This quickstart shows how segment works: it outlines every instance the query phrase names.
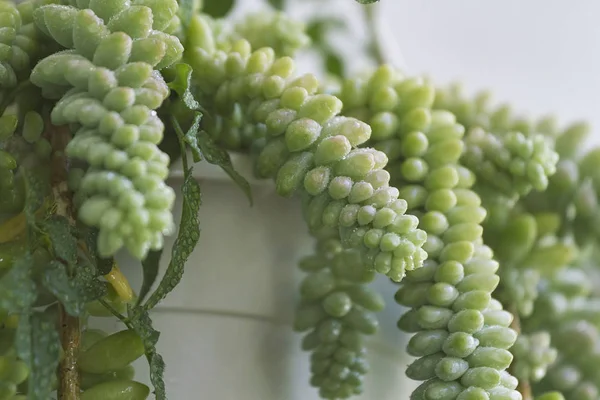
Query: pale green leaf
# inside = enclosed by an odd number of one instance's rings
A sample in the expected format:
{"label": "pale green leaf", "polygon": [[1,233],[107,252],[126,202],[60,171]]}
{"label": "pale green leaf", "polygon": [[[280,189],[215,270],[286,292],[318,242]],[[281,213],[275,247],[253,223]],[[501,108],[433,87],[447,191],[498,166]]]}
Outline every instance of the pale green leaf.
{"label": "pale green leaf", "polygon": [[63,305],[67,313],[73,316],[79,316],[84,309],[85,301],[86,300],[82,294],[79,287],[70,279],[65,266],[61,263],[57,261],[52,261],[47,265],[42,278],[42,284],[53,294],[54,294]]}
{"label": "pale green leaf", "polygon": [[77,261],[77,240],[74,235],[68,220],[65,217],[54,215],[45,220],[41,228],[48,236],[54,249],[54,252],[57,258],[66,262],[70,266],[75,265]]}
{"label": "pale green leaf", "polygon": [[20,321],[17,332],[16,347],[18,356],[29,366],[28,393],[28,400],[48,400],[52,391],[57,367],[58,367],[60,354],[60,341],[58,332],[56,328],[56,321],[51,318],[51,316],[43,313],[35,312],[29,314],[21,315]]}
{"label": "pale green leaf", "polygon": [[31,273],[33,266],[33,259],[31,254],[27,253],[20,258],[16,260],[13,266],[0,280],[0,309],[4,309],[10,313],[18,313],[29,309],[37,298],[37,293],[36,286],[31,277]]}

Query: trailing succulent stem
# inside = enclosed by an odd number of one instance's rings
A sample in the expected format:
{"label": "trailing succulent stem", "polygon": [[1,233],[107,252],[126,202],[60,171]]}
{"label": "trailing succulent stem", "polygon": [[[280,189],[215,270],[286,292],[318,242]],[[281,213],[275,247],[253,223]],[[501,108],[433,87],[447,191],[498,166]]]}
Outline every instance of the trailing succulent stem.
{"label": "trailing succulent stem", "polygon": [[[293,329],[305,333],[301,347],[310,354],[310,382],[324,399],[346,399],[364,391],[368,336],[376,333],[383,300],[369,285],[379,273],[398,285],[395,301],[406,308],[397,326],[411,335],[406,351],[414,359],[406,369],[407,377],[422,382],[410,397],[414,400],[592,400],[600,399],[600,319],[597,263],[600,232],[600,150],[584,148],[588,125],[579,123],[561,129],[553,116],[536,120],[517,114],[507,105],[494,106],[487,91],[468,98],[457,85],[437,89],[429,80],[408,76],[384,63],[387,50],[377,39],[375,5],[362,7],[368,32],[368,55],[380,66],[355,78],[341,77],[345,62],[323,36],[340,22],[322,17],[307,24],[291,19],[280,1],[269,2],[280,11],[250,14],[235,23],[225,17],[234,2],[171,0],[0,0],[0,400],[60,400],[145,400],[151,388],[134,380],[133,361],[145,355],[156,399],[165,400],[164,361],[155,348],[160,334],[153,328],[149,312],[183,279],[185,264],[199,238],[201,190],[187,157],[219,165],[252,198],[249,184],[233,167],[228,152],[244,152],[254,159],[254,175],[273,180],[279,196],[300,196],[307,226],[316,243],[314,253],[300,261],[304,277]],[[321,83],[314,74],[297,74],[292,56],[311,46],[318,50],[335,85]],[[181,225],[176,228],[172,212],[176,192],[166,183],[171,161],[180,156],[184,170]],[[141,262],[144,280],[138,296],[113,259],[122,250]],[[89,317],[116,318],[127,328],[112,334],[88,328]],[[154,291],[166,235],[178,232],[166,270]]]}

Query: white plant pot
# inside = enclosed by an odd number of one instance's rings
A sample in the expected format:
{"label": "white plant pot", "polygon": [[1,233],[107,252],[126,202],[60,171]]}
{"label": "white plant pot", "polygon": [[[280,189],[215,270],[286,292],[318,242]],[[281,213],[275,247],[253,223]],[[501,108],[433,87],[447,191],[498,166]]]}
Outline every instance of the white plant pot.
{"label": "white plant pot", "polygon": [[[301,215],[300,203],[296,200],[279,198],[270,181],[251,181],[255,203],[251,208],[246,197],[217,167],[202,162],[195,167],[195,175],[201,184],[203,201],[199,216],[202,231],[199,244],[188,261],[182,283],[151,313],[155,326],[162,333],[157,347],[167,365],[165,380],[170,399],[179,400],[211,399],[220,400],[319,400],[317,391],[309,385],[309,355],[300,349],[301,335],[293,332],[291,326],[298,294],[298,287],[303,275],[296,265],[299,258],[312,252],[313,244]],[[406,400],[415,383],[405,378],[404,371],[411,359],[404,354],[406,339],[394,326],[401,310],[393,301],[394,285],[382,277],[374,283],[385,295],[388,307],[380,314],[381,332],[368,342],[371,370],[365,383],[365,394],[357,399]],[[117,260],[135,288],[141,285],[141,270],[139,264],[126,256],[119,256]],[[145,383],[149,382],[146,361],[142,359],[136,362],[137,378]],[[175,168],[169,182],[178,193],[182,183],[181,171]],[[119,329],[112,319],[95,319],[94,325],[112,330]],[[250,171],[248,158],[235,158],[238,171]],[[170,255],[174,237],[166,241],[164,255]],[[182,199],[178,197],[174,210],[178,220],[181,211]],[[161,261],[161,270],[165,270],[168,257]]]}

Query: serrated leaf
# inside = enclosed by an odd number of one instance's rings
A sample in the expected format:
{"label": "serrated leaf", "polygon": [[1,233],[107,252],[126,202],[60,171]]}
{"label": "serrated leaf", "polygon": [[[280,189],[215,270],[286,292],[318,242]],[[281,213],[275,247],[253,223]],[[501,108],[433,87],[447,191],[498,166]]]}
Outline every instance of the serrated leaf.
{"label": "serrated leaf", "polygon": [[128,307],[129,323],[134,331],[141,337],[145,347],[150,348],[155,346],[158,341],[160,334],[161,333],[154,329],[152,320],[147,310],[143,307]]}
{"label": "serrated leaf", "polygon": [[167,400],[166,391],[164,380],[164,376],[165,364],[163,359],[161,355],[154,350],[152,353],[147,353],[147,357],[149,362],[150,372],[150,379],[154,387],[154,392],[156,400]]}
{"label": "serrated leaf", "polygon": [[267,0],[270,5],[274,8],[278,10],[283,10],[285,6],[285,0]]}
{"label": "serrated leaf", "polygon": [[28,400],[46,400],[51,398],[50,394],[54,390],[53,385],[55,377],[56,369],[59,363],[60,351],[60,342],[59,335],[56,329],[56,321],[51,318],[51,316],[43,313],[33,312],[34,313],[21,315],[17,332],[15,344],[17,354],[27,365],[29,369],[28,390]]}
{"label": "serrated leaf", "polygon": [[16,260],[12,268],[0,280],[0,309],[4,309],[10,313],[19,313],[30,308],[37,298],[36,286],[31,277],[31,271],[33,267],[33,259],[31,254],[27,253]]}
{"label": "serrated leaf", "polygon": [[63,305],[67,314],[74,316],[79,316],[84,308],[85,303],[79,288],[70,279],[65,266],[57,261],[51,261],[46,268],[43,275],[42,280],[43,285],[53,294],[54,294]]}
{"label": "serrated leaf", "polygon": [[168,82],[168,87],[176,92],[187,107],[191,110],[200,110],[201,108],[200,104],[195,99],[190,90],[193,69],[188,63],[178,63],[170,68],[170,72],[172,72],[174,76],[172,81]]}
{"label": "serrated leaf", "polygon": [[161,281],[155,292],[151,296],[145,305],[145,309],[151,309],[163,299],[179,284],[183,275],[186,262],[198,242],[200,233],[198,214],[201,203],[201,193],[199,184],[192,175],[191,168],[185,171],[185,179],[182,188],[183,199],[181,219],[178,235],[173,246],[171,256],[171,260]]}
{"label": "serrated leaf", "polygon": [[198,134],[198,144],[204,158],[211,164],[220,166],[228,175],[242,190],[248,198],[251,206],[253,203],[253,199],[250,185],[246,179],[237,172],[233,166],[229,153],[224,149],[217,145],[207,132],[201,130]]}
{"label": "serrated leaf", "polygon": [[159,269],[160,261],[163,251],[159,250],[160,251],[151,251],[146,258],[142,263],[143,271],[143,280],[141,288],[139,294],[137,304],[141,304],[150,291],[151,288],[155,282],[158,275]]}
{"label": "serrated leaf", "polygon": [[191,150],[194,162],[198,162],[202,160],[202,155],[201,151],[199,147],[198,138],[198,133],[200,129],[200,122],[203,114],[196,113],[192,124],[185,135],[184,139],[190,149]]}
{"label": "serrated leaf", "polygon": [[77,261],[77,240],[74,235],[68,220],[64,217],[58,215],[54,215],[44,221],[42,228],[48,236],[53,246],[56,257],[66,262],[70,266],[75,265]]}
{"label": "serrated leaf", "polygon": [[150,369],[150,379],[154,387],[154,392],[156,400],[167,400],[165,384],[163,375],[164,375],[165,364],[163,359],[157,352],[155,347],[161,333],[153,328],[152,321],[146,309],[142,307],[136,307],[128,310],[129,315],[128,326],[136,332],[141,337],[144,344],[146,357],[148,361]]}
{"label": "serrated leaf", "polygon": [[202,12],[207,14],[215,18],[221,18],[227,15],[231,10],[234,6],[235,2],[234,0],[204,0],[204,5],[202,9]]}

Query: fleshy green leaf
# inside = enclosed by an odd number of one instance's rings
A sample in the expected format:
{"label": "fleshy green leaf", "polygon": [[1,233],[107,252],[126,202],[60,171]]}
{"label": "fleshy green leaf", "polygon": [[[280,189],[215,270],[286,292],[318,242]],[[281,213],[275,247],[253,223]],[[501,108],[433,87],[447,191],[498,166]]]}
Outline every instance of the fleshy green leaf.
{"label": "fleshy green leaf", "polygon": [[60,342],[59,335],[56,329],[56,321],[51,318],[51,316],[43,313],[33,312],[35,313],[22,315],[20,321],[17,331],[16,346],[18,356],[27,364],[30,371],[28,382],[28,399],[33,400],[45,400],[50,399],[56,372],[59,363],[60,351]]}
{"label": "fleshy green leaf", "polygon": [[84,300],[82,297],[79,289],[69,277],[65,266],[59,262],[55,261],[51,261],[46,268],[42,280],[43,284],[50,292],[56,296],[63,305],[67,313],[73,316],[79,316],[84,308]]}
{"label": "fleshy green leaf", "polygon": [[33,267],[33,259],[31,254],[27,253],[23,256],[16,260],[12,268],[0,280],[0,309],[6,310],[10,313],[15,313],[22,312],[30,308],[37,298],[36,286],[31,277],[31,271]]}
{"label": "fleshy green leaf", "polygon": [[201,196],[200,187],[198,183],[193,177],[191,173],[192,169],[185,170],[185,179],[182,188],[183,200],[181,221],[177,238],[174,243],[171,256],[171,260],[163,277],[158,287],[148,300],[144,307],[148,310],[152,308],[168,295],[180,282],[184,272],[185,263],[198,242],[200,233],[198,213],[201,202]]}
{"label": "fleshy green leaf", "polygon": [[219,18],[223,17],[229,13],[234,6],[235,2],[234,0],[204,0],[204,7],[202,8],[202,12],[207,14],[215,18]]}
{"label": "fleshy green leaf", "polygon": [[189,64],[183,63],[178,63],[170,68],[169,71],[173,76],[173,80],[168,83],[169,88],[175,91],[190,110],[200,110],[201,106],[195,99],[190,90],[192,74],[192,68]]}
{"label": "fleshy green leaf", "polygon": [[251,205],[253,204],[251,188],[247,180],[236,171],[232,164],[229,153],[224,149],[218,146],[213,140],[208,133],[204,131],[200,131],[198,134],[198,144],[203,156],[209,163],[220,166],[239,187],[241,188],[248,198]]}
{"label": "fleshy green leaf", "polygon": [[561,268],[565,267],[575,259],[578,253],[577,247],[571,244],[563,243],[559,242],[548,246],[534,248],[526,258],[522,261],[521,265],[524,267],[538,268],[542,273],[550,274]]}
{"label": "fleshy green leaf", "polygon": [[499,243],[494,249],[500,261],[507,263],[515,262],[521,259],[530,252],[538,236],[536,220],[533,215],[527,214],[522,214],[512,218],[499,236]]}
{"label": "fleshy green leaf", "polygon": [[143,280],[141,288],[139,293],[138,300],[138,305],[142,303],[144,299],[148,294],[151,288],[155,282],[158,275],[159,269],[160,261],[163,251],[159,250],[160,251],[151,251],[146,258],[142,263],[143,271]]}
{"label": "fleshy green leaf", "polygon": [[44,221],[42,228],[47,234],[53,246],[56,257],[64,261],[71,266],[76,264],[77,258],[77,240],[73,233],[68,220],[65,217],[54,215]]}

